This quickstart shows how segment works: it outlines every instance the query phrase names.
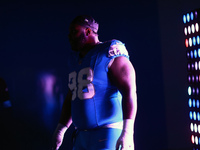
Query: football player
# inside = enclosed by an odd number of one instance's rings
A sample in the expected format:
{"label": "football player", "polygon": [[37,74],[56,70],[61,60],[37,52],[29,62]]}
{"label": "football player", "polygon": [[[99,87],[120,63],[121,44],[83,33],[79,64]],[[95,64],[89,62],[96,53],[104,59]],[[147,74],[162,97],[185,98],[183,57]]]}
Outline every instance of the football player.
{"label": "football player", "polygon": [[135,71],[133,66],[129,59],[129,54],[124,44],[118,40],[113,40],[105,42],[100,42],[98,38],[98,31],[99,25],[91,16],[81,15],[83,16],[78,16],[71,22],[69,32],[69,40],[73,53],[70,57],[70,62],[71,68],[69,69],[68,82],[69,91],[63,104],[60,120],[54,133],[53,138],[53,150],[58,150],[62,143],[66,131],[70,126],[72,122],[77,130],[75,137],[73,148],[75,150],[112,150],[116,149],[125,150],[134,150],[134,124],[136,115],[137,107],[136,82]]}

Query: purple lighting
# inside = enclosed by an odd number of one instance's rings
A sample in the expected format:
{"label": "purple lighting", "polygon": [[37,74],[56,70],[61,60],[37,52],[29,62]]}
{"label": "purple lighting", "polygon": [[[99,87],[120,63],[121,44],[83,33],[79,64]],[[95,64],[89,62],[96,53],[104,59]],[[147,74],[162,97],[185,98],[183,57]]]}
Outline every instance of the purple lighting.
{"label": "purple lighting", "polygon": [[194,69],[194,64],[192,62],[191,67],[193,71]]}
{"label": "purple lighting", "polygon": [[188,78],[188,82],[191,82],[191,76],[189,74]]}
{"label": "purple lighting", "polygon": [[199,79],[197,74],[196,77],[196,83],[198,83]]}
{"label": "purple lighting", "polygon": [[196,10],[195,12],[195,18],[199,17],[198,16],[198,14]]}
{"label": "purple lighting", "polygon": [[192,75],[192,82],[194,82],[194,75]]}
{"label": "purple lighting", "polygon": [[187,58],[190,58],[190,54],[191,53],[187,52]]}
{"label": "purple lighting", "polygon": [[195,88],[193,86],[192,90],[192,94],[195,95]]}
{"label": "purple lighting", "polygon": [[190,70],[190,64],[188,62],[188,70]]}
{"label": "purple lighting", "polygon": [[196,93],[198,96],[199,94],[199,88],[197,86]]}

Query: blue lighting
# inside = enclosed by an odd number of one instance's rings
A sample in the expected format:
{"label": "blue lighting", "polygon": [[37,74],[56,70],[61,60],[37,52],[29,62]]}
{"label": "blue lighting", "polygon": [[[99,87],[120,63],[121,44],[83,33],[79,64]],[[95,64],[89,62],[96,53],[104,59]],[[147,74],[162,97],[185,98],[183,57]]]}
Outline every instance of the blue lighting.
{"label": "blue lighting", "polygon": [[197,37],[197,43],[199,46],[200,42],[200,37],[198,35]]}
{"label": "blue lighting", "polygon": [[197,136],[196,135],[195,140],[196,145],[198,145],[198,141],[199,141]]}
{"label": "blue lighting", "polygon": [[200,121],[200,115],[198,111],[197,116],[198,121]]}
{"label": "blue lighting", "polygon": [[199,100],[197,100],[196,105],[198,109],[199,107]]}
{"label": "blue lighting", "polygon": [[193,37],[193,44],[195,47],[196,43],[196,39],[197,38]]}
{"label": "blue lighting", "polygon": [[191,21],[190,20],[190,15],[191,14],[187,13],[187,22]]}
{"label": "blue lighting", "polygon": [[195,107],[195,103],[196,105],[195,99],[193,99],[193,107]]}
{"label": "blue lighting", "polygon": [[198,49],[198,56],[200,59],[200,49]]}
{"label": "blue lighting", "polygon": [[192,11],[190,16],[191,20],[193,20],[194,19],[194,15]]}
{"label": "blue lighting", "polygon": [[193,58],[193,51],[191,51],[190,54],[191,58]]}
{"label": "blue lighting", "polygon": [[196,120],[196,112],[194,110],[193,115],[193,119]]}
{"label": "blue lighting", "polygon": [[191,120],[192,120],[193,116],[192,112],[190,111],[189,115]]}
{"label": "blue lighting", "polygon": [[183,15],[183,22],[186,23],[186,15]]}
{"label": "blue lighting", "polygon": [[[200,144],[200,137],[199,139],[199,146]],[[200,150],[198,148],[195,150]]]}
{"label": "blue lighting", "polygon": [[197,58],[197,50],[194,50],[194,57]]}
{"label": "blue lighting", "polygon": [[190,98],[188,102],[190,108],[191,106],[192,108],[192,100]]}

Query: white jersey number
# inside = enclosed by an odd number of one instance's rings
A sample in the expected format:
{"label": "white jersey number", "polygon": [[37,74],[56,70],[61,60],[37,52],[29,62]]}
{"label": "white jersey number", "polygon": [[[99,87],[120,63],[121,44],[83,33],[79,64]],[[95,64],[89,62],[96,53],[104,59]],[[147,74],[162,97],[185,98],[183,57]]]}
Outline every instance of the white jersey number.
{"label": "white jersey number", "polygon": [[69,83],[68,85],[70,89],[72,92],[72,100],[74,100],[78,95],[78,98],[82,100],[85,99],[89,99],[93,97],[94,97],[95,93],[94,85],[92,84],[93,78],[93,71],[92,69],[88,67],[89,68],[85,68],[79,71],[78,76],[78,78],[76,82],[77,74],[75,71],[69,74]]}

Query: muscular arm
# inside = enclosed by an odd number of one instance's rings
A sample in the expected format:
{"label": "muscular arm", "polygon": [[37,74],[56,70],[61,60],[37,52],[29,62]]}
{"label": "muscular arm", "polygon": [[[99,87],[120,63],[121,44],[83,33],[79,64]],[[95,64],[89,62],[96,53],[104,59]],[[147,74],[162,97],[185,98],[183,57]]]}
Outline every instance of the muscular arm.
{"label": "muscular arm", "polygon": [[123,129],[121,134],[116,144],[116,150],[129,149],[134,149],[133,131],[135,118],[137,110],[137,103],[136,86],[135,75],[135,71],[131,63],[126,57],[121,56],[116,58],[115,58],[111,65],[109,69],[109,76],[111,80],[117,87],[121,93],[122,95],[122,100],[123,120]]}
{"label": "muscular arm", "polygon": [[72,94],[70,90],[69,90],[66,97],[64,102],[62,108],[61,114],[59,122],[60,123],[68,127],[69,128],[72,122],[71,113],[71,104]]}
{"label": "muscular arm", "polygon": [[122,99],[123,119],[130,119],[135,120],[135,118],[137,110],[137,103],[136,86],[136,82],[135,71],[130,61],[125,57],[122,56],[120,57],[115,58],[109,69],[109,76],[111,80],[117,87],[121,93],[122,95]]}

